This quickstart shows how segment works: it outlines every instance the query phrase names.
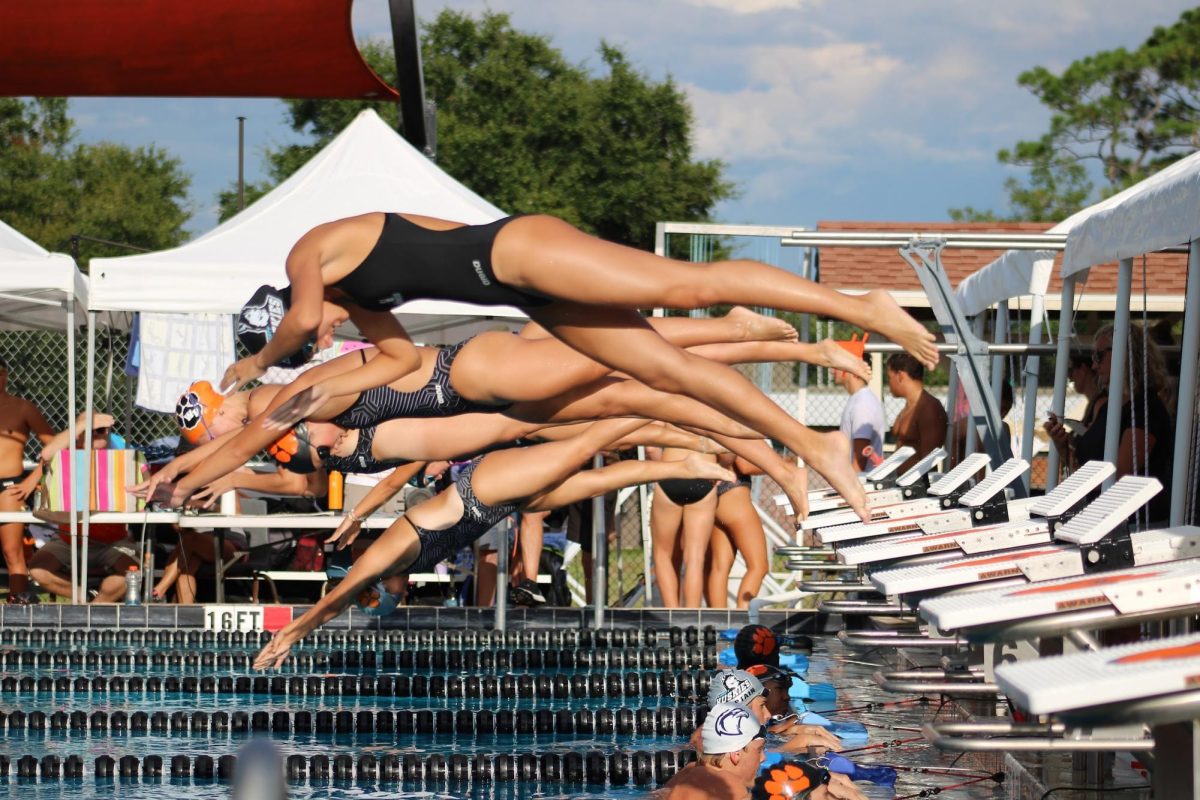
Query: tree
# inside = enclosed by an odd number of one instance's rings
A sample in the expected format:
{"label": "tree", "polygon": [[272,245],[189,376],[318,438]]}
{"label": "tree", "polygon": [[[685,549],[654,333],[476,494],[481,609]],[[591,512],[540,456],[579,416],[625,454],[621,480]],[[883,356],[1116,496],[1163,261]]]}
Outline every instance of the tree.
{"label": "tree", "polygon": [[[608,239],[647,248],[652,245],[655,220],[705,221],[718,201],[733,195],[721,162],[693,160],[691,139],[693,120],[686,98],[671,79],[656,83],[632,67],[620,49],[600,44],[603,74],[596,76],[569,62],[545,38],[513,30],[506,14],[485,13],[480,19],[445,10],[423,31],[422,46],[427,96],[437,103],[438,165],[481,196],[511,213],[551,213]],[[269,171],[274,182],[282,180],[344,128],[362,108],[385,104],[350,101],[296,101],[288,103],[293,128],[314,135],[314,142],[269,153]],[[363,48],[365,59],[386,80],[394,80],[395,68],[390,48],[374,43]],[[232,193],[222,193],[222,217],[230,215]],[[386,114],[394,119],[398,111],[386,105]]]}
{"label": "tree", "polygon": [[[65,250],[74,233],[150,249],[160,249],[180,245],[187,236],[183,226],[191,213],[185,204],[190,178],[182,172],[180,160],[155,147],[132,148],[110,143],[76,145],[74,127],[68,115],[68,102],[62,98],[36,98],[29,101],[9,98],[0,99],[0,219],[48,249]],[[129,250],[90,242],[81,242],[79,250],[82,266],[93,256],[128,254]]]}
{"label": "tree", "polygon": [[[1058,75],[1040,66],[1021,74],[1017,80],[1053,112],[1049,131],[1037,140],[1020,142],[997,153],[1002,163],[1031,168],[1028,184],[1010,178],[1005,184],[1015,219],[1059,220],[1087,205],[1094,189],[1088,174],[1097,172],[1104,182],[1100,193],[1106,197],[1138,182],[1200,147],[1200,8],[1185,11],[1173,26],[1156,28],[1150,37],[1132,52],[1122,48],[1100,52],[1074,62]],[[950,210],[965,216],[982,213],[970,208]]]}

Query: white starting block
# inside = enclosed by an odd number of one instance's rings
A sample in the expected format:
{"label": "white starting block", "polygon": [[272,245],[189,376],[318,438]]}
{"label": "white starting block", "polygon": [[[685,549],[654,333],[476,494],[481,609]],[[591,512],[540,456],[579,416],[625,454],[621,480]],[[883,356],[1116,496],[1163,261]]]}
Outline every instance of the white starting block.
{"label": "white starting block", "polygon": [[[1031,501],[1028,520],[974,528],[967,531],[953,531],[928,535],[922,531],[911,535],[844,547],[838,553],[839,559],[848,564],[862,565],[939,554],[947,556],[981,554],[1045,544],[1051,542],[1051,530],[1063,516],[1078,506],[1115,471],[1115,467],[1104,462],[1090,462],[1045,496]],[[982,559],[959,559],[954,562],[880,570],[877,585],[884,581],[890,587],[882,590],[889,594],[950,588],[970,581],[965,577],[971,574],[991,576],[983,580],[1020,575],[1012,565],[1001,566],[1005,556]],[[1050,556],[1068,548],[1042,550],[1043,555]],[[1029,558],[1027,552],[1018,559]]]}
{"label": "white starting block", "polygon": [[1019,707],[1033,714],[1055,714],[1112,703],[1125,702],[1186,691],[1195,691],[1200,684],[1200,635],[1189,636],[1127,645],[1102,650],[1000,665],[996,669],[996,681]]}
{"label": "white starting block", "polygon": [[[1108,607],[1122,613],[1189,606],[1200,602],[1200,560],[1188,559],[1145,567],[1133,567],[1109,572],[1029,584],[1025,586],[1001,588],[935,597],[921,601],[919,613],[942,631],[1018,622],[1068,611]],[[1190,528],[1192,536],[1200,535],[1200,529]]]}
{"label": "white starting block", "polygon": [[[926,484],[921,481],[946,455],[944,448],[936,448],[898,478],[892,478],[891,474],[906,460],[916,452],[912,447],[905,446],[898,449],[883,462],[868,472],[858,476],[866,491],[866,500],[868,507],[926,495]],[[833,489],[812,490],[808,494],[809,514],[846,510],[846,501]],[[776,505],[784,508],[789,515],[794,513],[787,496],[781,493],[774,496]],[[857,515],[852,515],[852,520],[857,520]]]}
{"label": "white starting block", "polygon": [[[875,494],[895,494],[899,496],[898,492],[887,492],[889,485],[895,483],[892,476],[906,460],[915,454],[915,449],[910,446],[902,446],[869,471],[859,475],[860,482],[867,488],[868,505]],[[810,513],[845,507],[845,502],[835,490],[829,488],[820,490],[813,490],[808,493],[808,498]],[[776,504],[781,506],[788,505],[786,494],[777,494],[775,498]]]}
{"label": "white starting block", "polygon": [[[884,520],[897,513],[896,506],[914,502],[920,503],[920,499],[927,497],[930,484],[922,482],[934,465],[944,459],[946,454],[944,449],[938,447],[893,482],[893,486],[866,491],[866,503],[873,520]],[[846,507],[846,501],[837,494],[816,504],[810,502],[810,516],[802,522],[801,529],[810,530],[827,526],[862,522],[857,514]],[[786,503],[786,496],[780,495],[777,499]],[[924,507],[929,504],[922,504],[917,507]]]}
{"label": "white starting block", "polygon": [[[925,506],[928,510],[910,513],[880,522],[860,523],[817,529],[817,536],[826,544],[920,532],[929,534],[952,530],[959,530],[991,521],[1028,519],[1028,507],[1034,501],[1027,499],[1005,504],[1002,497],[1003,489],[1028,469],[1028,463],[1020,459],[1011,459],[969,491],[958,496],[957,491],[989,462],[988,455],[978,453],[969,456],[953,470],[931,487],[929,493],[938,506]],[[986,509],[1003,511],[999,520],[993,519]],[[957,499],[958,506],[951,505]]]}

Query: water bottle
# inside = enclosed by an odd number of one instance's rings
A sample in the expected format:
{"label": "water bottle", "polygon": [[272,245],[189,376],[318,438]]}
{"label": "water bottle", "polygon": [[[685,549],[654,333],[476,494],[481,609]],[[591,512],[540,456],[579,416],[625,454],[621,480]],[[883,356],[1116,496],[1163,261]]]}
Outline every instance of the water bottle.
{"label": "water bottle", "polygon": [[125,575],[126,590],[125,595],[125,605],[141,605],[141,575],[140,571],[136,565],[130,565]]}

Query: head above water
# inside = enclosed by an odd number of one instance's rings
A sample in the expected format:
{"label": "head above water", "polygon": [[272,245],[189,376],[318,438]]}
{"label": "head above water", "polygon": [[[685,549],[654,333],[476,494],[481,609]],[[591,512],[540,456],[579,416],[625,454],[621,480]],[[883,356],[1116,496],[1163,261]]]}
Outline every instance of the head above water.
{"label": "head above water", "polygon": [[[262,351],[270,341],[291,304],[291,286],[286,286],[280,289],[264,284],[258,288],[243,307],[238,317],[236,331],[238,339],[250,352],[256,354]],[[300,349],[278,361],[277,366],[294,369],[306,364],[315,355],[316,335]]]}

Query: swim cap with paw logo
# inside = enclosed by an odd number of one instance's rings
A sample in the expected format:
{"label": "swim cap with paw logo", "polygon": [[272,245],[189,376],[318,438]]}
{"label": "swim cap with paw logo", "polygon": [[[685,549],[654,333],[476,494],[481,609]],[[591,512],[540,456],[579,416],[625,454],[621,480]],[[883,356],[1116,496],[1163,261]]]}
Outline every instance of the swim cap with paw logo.
{"label": "swim cap with paw logo", "polygon": [[[238,339],[250,353],[256,354],[262,351],[273,337],[280,323],[291,304],[291,286],[286,286],[280,289],[267,285],[259,287],[243,307],[238,317],[236,331]],[[277,361],[274,365],[292,369],[302,366],[312,359],[315,353],[316,336],[314,336],[297,351]]]}
{"label": "swim cap with paw logo", "polygon": [[189,386],[178,399],[175,412],[177,422],[183,439],[190,444],[197,445],[215,437],[211,430],[214,419],[225,399],[223,395],[216,391],[208,381],[196,381]]}
{"label": "swim cap with paw logo", "polygon": [[313,472],[317,469],[313,459],[313,449],[309,441],[309,436],[305,423],[301,422],[267,449],[268,454],[273,458],[280,467],[299,474],[308,474]]}
{"label": "swim cap with paw logo", "polygon": [[798,760],[781,762],[763,771],[755,781],[751,795],[752,800],[801,800],[808,797],[819,787],[830,781],[829,771]]}

